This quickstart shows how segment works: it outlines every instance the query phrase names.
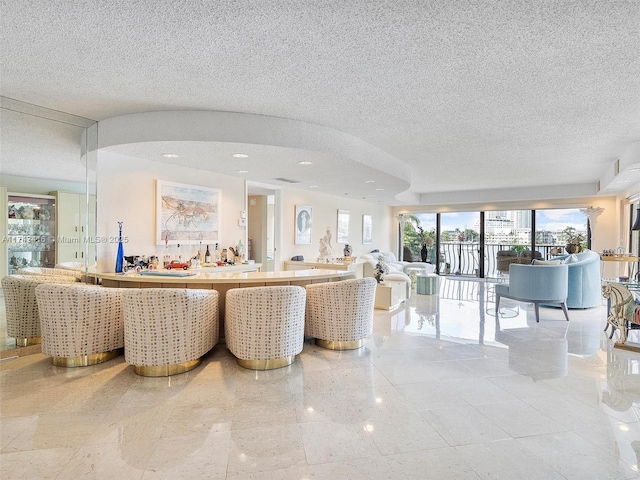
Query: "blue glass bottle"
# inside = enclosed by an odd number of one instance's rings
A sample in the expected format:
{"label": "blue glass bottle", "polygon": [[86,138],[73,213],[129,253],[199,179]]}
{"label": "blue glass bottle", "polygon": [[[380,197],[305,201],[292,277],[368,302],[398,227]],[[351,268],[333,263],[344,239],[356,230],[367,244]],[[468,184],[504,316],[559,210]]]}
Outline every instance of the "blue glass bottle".
{"label": "blue glass bottle", "polygon": [[119,228],[118,247],[116,259],[115,273],[123,273],[123,269],[124,255],[122,237],[122,228],[123,222],[118,222]]}

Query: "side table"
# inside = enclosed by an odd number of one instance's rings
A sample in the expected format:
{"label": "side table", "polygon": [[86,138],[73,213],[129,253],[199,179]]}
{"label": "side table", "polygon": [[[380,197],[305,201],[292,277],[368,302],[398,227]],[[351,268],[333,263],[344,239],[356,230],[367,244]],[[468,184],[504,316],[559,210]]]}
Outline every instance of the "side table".
{"label": "side table", "polygon": [[406,285],[404,282],[384,281],[377,284],[375,298],[374,308],[377,309],[390,310],[395,308],[406,300]]}
{"label": "side table", "polygon": [[418,274],[416,277],[417,289],[417,294],[428,295],[433,295],[439,293],[439,276],[436,274]]}

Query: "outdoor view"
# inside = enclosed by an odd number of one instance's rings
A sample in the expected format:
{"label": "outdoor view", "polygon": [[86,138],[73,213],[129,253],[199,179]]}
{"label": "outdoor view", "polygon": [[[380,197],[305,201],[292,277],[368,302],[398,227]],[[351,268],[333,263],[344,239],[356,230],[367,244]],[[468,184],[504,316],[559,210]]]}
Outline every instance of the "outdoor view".
{"label": "outdoor view", "polygon": [[[426,261],[438,265],[440,274],[477,275],[484,273],[485,278],[507,274],[510,262],[530,263],[532,258],[550,259],[557,255],[578,251],[587,247],[587,217],[578,209],[535,210],[535,249],[531,253],[532,211],[528,210],[484,212],[484,244],[480,243],[481,212],[452,212],[440,214],[439,253],[437,249],[437,214],[425,213],[404,215],[404,240],[403,258],[409,261]],[[483,268],[479,264],[484,257]]]}

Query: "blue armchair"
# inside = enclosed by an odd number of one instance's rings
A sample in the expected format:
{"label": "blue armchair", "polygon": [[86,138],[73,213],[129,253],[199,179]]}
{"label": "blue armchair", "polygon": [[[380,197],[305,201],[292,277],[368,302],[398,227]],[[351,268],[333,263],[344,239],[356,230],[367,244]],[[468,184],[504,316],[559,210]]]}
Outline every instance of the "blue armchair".
{"label": "blue armchair", "polygon": [[528,265],[510,264],[509,269],[509,284],[496,284],[495,288],[496,296],[496,315],[499,315],[500,302],[501,298],[505,297],[520,301],[534,303],[536,320],[539,323],[539,304],[558,304],[562,309],[567,321],[569,320],[566,302],[568,294],[568,265]]}

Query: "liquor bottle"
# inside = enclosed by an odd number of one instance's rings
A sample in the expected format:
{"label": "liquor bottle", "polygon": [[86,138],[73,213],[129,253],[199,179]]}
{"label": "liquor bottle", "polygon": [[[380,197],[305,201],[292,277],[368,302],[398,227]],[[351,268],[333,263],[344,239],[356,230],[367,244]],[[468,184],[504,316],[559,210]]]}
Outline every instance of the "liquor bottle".
{"label": "liquor bottle", "polygon": [[202,242],[200,242],[199,248],[197,252],[197,256],[198,260],[200,263],[204,263],[204,253],[202,250]]}
{"label": "liquor bottle", "polygon": [[165,236],[165,251],[163,257],[163,267],[167,268],[165,267],[170,264],[171,258],[168,243],[168,236]]}
{"label": "liquor bottle", "polygon": [[209,246],[207,244],[204,260],[205,258],[205,263],[211,263],[211,255],[209,250]]}
{"label": "liquor bottle", "polygon": [[237,256],[240,257],[236,260],[241,263],[244,262],[244,245],[241,239],[240,239],[236,247]]}
{"label": "liquor bottle", "polygon": [[216,263],[221,261],[221,256],[218,243],[215,244],[214,257],[214,262],[216,262]]}

